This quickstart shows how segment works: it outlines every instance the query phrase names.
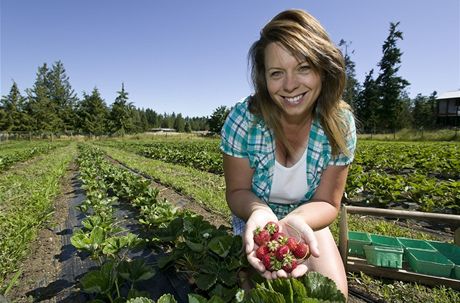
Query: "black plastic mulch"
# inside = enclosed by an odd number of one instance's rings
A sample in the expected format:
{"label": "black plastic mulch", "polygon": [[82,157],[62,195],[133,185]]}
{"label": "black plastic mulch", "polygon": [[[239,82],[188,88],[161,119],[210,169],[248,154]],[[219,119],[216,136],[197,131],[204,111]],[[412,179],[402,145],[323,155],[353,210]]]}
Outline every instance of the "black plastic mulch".
{"label": "black plastic mulch", "polygon": [[[95,298],[79,290],[79,280],[85,273],[98,268],[96,263],[90,259],[88,255],[80,252],[71,244],[70,239],[75,229],[82,228],[81,222],[86,216],[75,207],[84,202],[85,196],[84,190],[81,189],[81,183],[75,174],[72,179],[72,185],[74,192],[74,198],[69,201],[69,211],[65,226],[59,226],[55,228],[54,232],[61,237],[62,241],[61,253],[54,258],[61,263],[61,271],[57,280],[46,283],[37,283],[41,286],[26,294],[33,297],[35,302],[48,301],[55,302],[78,303],[87,302]],[[192,290],[186,276],[177,273],[172,269],[165,271],[157,271],[157,274],[151,279],[136,284],[136,290],[145,291],[150,294],[151,299],[156,300],[162,295],[167,293],[172,294],[179,303],[188,302],[187,294]],[[116,213],[117,220],[123,221],[122,227],[133,233],[138,234],[142,233],[143,228],[134,219],[137,215],[136,211],[124,203],[120,203],[117,208]],[[149,264],[154,264],[161,255],[154,253],[151,249],[143,248],[129,254],[130,259],[143,258]]]}

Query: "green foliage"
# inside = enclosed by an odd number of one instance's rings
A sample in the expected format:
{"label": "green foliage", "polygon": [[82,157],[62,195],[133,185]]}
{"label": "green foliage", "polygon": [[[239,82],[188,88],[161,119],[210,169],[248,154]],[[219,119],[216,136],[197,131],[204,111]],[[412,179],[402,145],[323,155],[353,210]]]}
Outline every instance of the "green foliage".
{"label": "green foliage", "polygon": [[208,121],[209,125],[209,130],[214,133],[219,134],[224,124],[226,118],[230,111],[226,106],[221,106],[214,110],[214,111]]}
{"label": "green foliage", "polygon": [[346,302],[344,295],[338,290],[334,281],[316,272],[310,272],[306,275],[297,279],[292,278],[288,279],[282,279],[268,280],[262,283],[257,284],[255,288],[248,293],[243,301],[252,303],[265,302],[294,303],[325,302]]}

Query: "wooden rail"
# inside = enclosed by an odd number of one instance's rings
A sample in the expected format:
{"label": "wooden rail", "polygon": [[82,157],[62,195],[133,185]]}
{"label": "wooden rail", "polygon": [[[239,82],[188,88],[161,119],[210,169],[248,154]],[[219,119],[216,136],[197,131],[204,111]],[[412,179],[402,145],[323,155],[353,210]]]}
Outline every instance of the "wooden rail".
{"label": "wooden rail", "polygon": [[454,233],[454,243],[460,246],[460,215],[455,215],[398,210],[381,209],[377,208],[349,206],[342,205],[339,224],[339,250],[346,270],[352,272],[363,272],[371,275],[389,278],[397,280],[402,280],[421,283],[433,286],[442,284],[455,289],[460,290],[460,280],[448,278],[431,276],[417,273],[409,271],[405,268],[401,269],[386,268],[374,266],[369,264],[363,259],[352,257],[348,257],[348,229],[347,214],[349,213],[376,216],[392,218],[406,218],[447,223],[457,226]]}

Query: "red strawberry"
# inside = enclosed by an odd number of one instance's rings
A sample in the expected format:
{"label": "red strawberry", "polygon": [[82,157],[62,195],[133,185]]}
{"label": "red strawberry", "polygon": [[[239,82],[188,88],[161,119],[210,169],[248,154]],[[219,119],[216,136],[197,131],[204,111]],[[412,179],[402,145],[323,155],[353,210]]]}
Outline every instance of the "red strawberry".
{"label": "red strawberry", "polygon": [[267,254],[263,256],[262,262],[264,266],[267,270],[271,270],[272,266],[272,258],[271,254]]}
{"label": "red strawberry", "polygon": [[293,253],[296,258],[300,259],[304,259],[309,257],[310,255],[310,251],[309,247],[306,243],[302,242],[300,243],[298,243],[296,249],[293,250]]}
{"label": "red strawberry", "polygon": [[278,248],[280,245],[277,241],[271,240],[273,241],[269,241],[267,244],[268,247],[271,252],[275,252]]}
{"label": "red strawberry", "polygon": [[297,242],[293,237],[289,237],[287,240],[286,245],[289,247],[290,251],[294,251],[295,250],[297,246]]}
{"label": "red strawberry", "polygon": [[271,236],[271,240],[273,240],[277,241],[282,244],[286,244],[285,243],[287,240],[287,235],[282,232],[276,232]]}
{"label": "red strawberry", "polygon": [[262,261],[264,256],[270,253],[268,246],[264,245],[260,246],[259,246],[256,251],[256,257],[260,260]]}
{"label": "red strawberry", "polygon": [[286,245],[283,245],[279,246],[275,253],[276,259],[280,261],[282,261],[286,255],[290,252],[288,246]]}
{"label": "red strawberry", "polygon": [[286,258],[283,263],[282,269],[286,271],[287,273],[291,273],[297,266],[297,261],[295,259],[291,258]]}
{"label": "red strawberry", "polygon": [[265,231],[266,229],[270,234],[271,235],[275,234],[275,233],[279,232],[279,226],[276,222],[272,221],[269,221],[264,227]]}
{"label": "red strawberry", "polygon": [[254,232],[254,242],[259,246],[261,246],[265,244],[269,241],[271,237],[268,231],[264,229],[260,229],[258,226]]}

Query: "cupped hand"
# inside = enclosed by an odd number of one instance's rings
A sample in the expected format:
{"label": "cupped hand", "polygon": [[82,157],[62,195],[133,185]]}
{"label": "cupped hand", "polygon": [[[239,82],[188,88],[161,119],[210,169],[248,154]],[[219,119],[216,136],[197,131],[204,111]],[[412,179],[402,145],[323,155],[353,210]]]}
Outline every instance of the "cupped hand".
{"label": "cupped hand", "polygon": [[[288,236],[294,238],[298,241],[306,242],[309,246],[311,255],[318,258],[319,254],[318,243],[315,234],[308,224],[306,224],[302,217],[297,215],[291,214],[278,222],[281,231]],[[261,261],[256,256],[255,250],[257,249],[257,245],[254,244],[252,231],[258,226],[264,226],[268,221],[272,221],[272,219],[264,219],[266,220],[259,219],[260,221],[255,226],[247,227],[246,231],[251,231],[251,245],[246,245],[247,258],[249,262],[264,278],[269,279],[296,277],[303,276],[308,270],[308,268],[306,260],[300,261],[295,269],[290,274],[281,269],[281,270],[271,272],[266,269]],[[258,219],[261,214],[258,214],[257,217]],[[249,233],[244,235],[249,237]],[[268,215],[264,214],[262,215],[266,216]]]}
{"label": "cupped hand", "polygon": [[[291,214],[279,221],[280,230],[289,237],[293,237],[298,241],[304,242],[308,244],[310,250],[311,256],[315,257],[319,257],[318,243],[314,232],[309,225],[305,223],[304,219],[300,215]],[[299,262],[296,268],[290,273],[288,273],[282,269],[274,272],[270,273],[270,275],[264,275],[264,277],[273,279],[280,278],[299,277],[304,275],[308,271],[307,260],[299,261]]]}
{"label": "cupped hand", "polygon": [[278,222],[276,215],[269,209],[262,208],[253,211],[246,223],[245,229],[243,237],[243,241],[248,261],[251,265],[253,267],[263,275],[266,271],[266,270],[263,264],[256,256],[255,250],[257,248],[254,242],[254,230],[258,227],[264,227],[269,221]]}

